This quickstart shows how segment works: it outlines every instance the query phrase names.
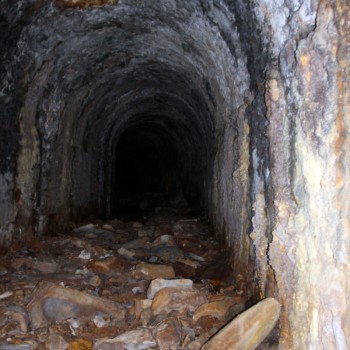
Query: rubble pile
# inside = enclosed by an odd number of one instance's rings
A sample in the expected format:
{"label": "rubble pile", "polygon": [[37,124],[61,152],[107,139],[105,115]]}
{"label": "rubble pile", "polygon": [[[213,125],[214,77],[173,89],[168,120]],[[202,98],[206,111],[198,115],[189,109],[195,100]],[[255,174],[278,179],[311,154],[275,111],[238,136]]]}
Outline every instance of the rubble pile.
{"label": "rubble pile", "polygon": [[201,219],[164,215],[157,215],[144,222],[122,222],[118,220],[81,225],[69,233],[38,237],[25,244],[20,242],[13,244],[1,259],[0,274],[0,350],[10,349],[93,350],[125,349],[129,350],[148,349],[207,349],[255,349],[271,331],[278,319],[280,305],[273,299],[266,299],[247,311],[248,301],[244,291],[235,284],[228,264],[222,265],[227,255],[212,236],[208,225]]}

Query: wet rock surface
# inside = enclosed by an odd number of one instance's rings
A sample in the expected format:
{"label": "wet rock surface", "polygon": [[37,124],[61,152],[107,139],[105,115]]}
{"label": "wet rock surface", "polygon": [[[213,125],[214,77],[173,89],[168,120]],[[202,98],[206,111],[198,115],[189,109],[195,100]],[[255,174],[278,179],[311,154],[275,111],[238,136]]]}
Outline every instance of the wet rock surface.
{"label": "wet rock surface", "polygon": [[[231,310],[238,307],[242,311],[248,307],[245,293],[225,278],[225,273],[214,278],[205,277],[205,272],[220,262],[223,251],[210,233],[210,229],[203,219],[191,220],[178,216],[152,216],[146,223],[113,221],[80,226],[70,232],[35,238],[32,245],[13,244],[2,260],[4,274],[0,276],[0,343],[1,349],[50,349],[54,350],[77,349],[199,349],[235,316]],[[166,236],[161,228],[165,223],[168,227]],[[164,247],[173,248],[156,255]],[[212,341],[204,348],[213,349]],[[255,333],[255,325],[250,332]],[[251,327],[246,323],[244,329]],[[270,329],[259,342],[269,333]]]}

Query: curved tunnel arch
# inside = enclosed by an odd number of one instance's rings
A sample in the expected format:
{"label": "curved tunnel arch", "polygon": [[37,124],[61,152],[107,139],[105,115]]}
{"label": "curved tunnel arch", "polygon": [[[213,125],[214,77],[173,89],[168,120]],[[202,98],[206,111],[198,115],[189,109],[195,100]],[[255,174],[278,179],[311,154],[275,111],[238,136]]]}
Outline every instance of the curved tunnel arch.
{"label": "curved tunnel arch", "polygon": [[[44,98],[38,108],[42,125],[56,122],[56,131],[50,130],[52,140],[43,134],[48,140],[40,156],[56,160],[47,169],[54,184],[42,189],[44,199],[38,210],[41,216],[50,211],[73,218],[93,212],[109,216],[112,212],[114,153],[120,136],[134,124],[142,123],[143,116],[152,115],[155,129],[160,137],[171,137],[178,157],[182,162],[182,174],[186,195],[194,197],[189,189],[193,187],[201,193],[199,201],[208,208],[212,190],[211,182],[214,175],[214,159],[217,153],[215,138],[222,135],[228,121],[231,125],[238,105],[242,105],[245,96],[234,91],[237,83],[231,71],[237,70],[237,63],[225,41],[216,39],[217,33],[201,13],[194,15],[189,12],[177,23],[177,19],[165,21],[159,8],[150,8],[139,17],[137,8],[127,5],[113,8],[114,17],[106,9],[68,10],[61,13],[51,13],[52,37],[47,39],[52,47],[45,40],[39,41],[43,49],[38,48],[42,71],[52,59],[49,75],[49,80],[58,82],[56,86],[44,87]],[[66,15],[74,25],[68,33],[61,22]],[[39,28],[47,23],[47,19],[38,20],[37,27],[33,26],[32,33],[37,34]],[[166,123],[173,125],[177,135],[172,135],[166,127]],[[130,11],[133,16],[121,16],[126,12]],[[248,82],[240,81],[242,85],[248,87]],[[49,209],[46,202],[54,203]],[[153,21],[149,27],[147,21]]]}
{"label": "curved tunnel arch", "polygon": [[[92,214],[106,216],[112,215],[115,183],[115,153],[118,141],[127,130],[143,123],[144,118],[152,115],[151,129],[158,138],[167,139],[173,144],[180,169],[178,173],[181,191],[189,201],[200,203],[215,226],[217,232],[236,253],[233,264],[238,269],[248,271],[249,257],[248,217],[249,213],[249,124],[245,112],[253,97],[246,59],[233,14],[226,7],[225,3],[205,4],[200,1],[186,2],[174,16],[170,7],[149,0],[146,6],[139,7],[134,2],[124,1],[114,6],[78,9],[59,9],[53,6],[43,6],[31,24],[23,30],[21,41],[24,46],[22,55],[25,62],[24,82],[29,92],[21,113],[28,115],[21,122],[23,145],[18,161],[17,191],[23,195],[17,206],[17,225],[36,227],[36,232],[44,232],[70,220],[79,220]],[[33,141],[33,131],[39,133],[39,142]],[[176,132],[169,132],[169,124]]]}

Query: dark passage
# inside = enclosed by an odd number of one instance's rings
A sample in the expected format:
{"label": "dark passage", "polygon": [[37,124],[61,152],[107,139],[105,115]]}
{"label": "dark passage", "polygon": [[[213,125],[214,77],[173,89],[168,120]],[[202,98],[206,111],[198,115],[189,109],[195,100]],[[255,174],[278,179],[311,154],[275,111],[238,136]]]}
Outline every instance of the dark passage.
{"label": "dark passage", "polygon": [[121,214],[126,214],[147,213],[158,206],[164,205],[166,201],[169,201],[181,195],[182,191],[180,173],[179,175],[180,167],[176,152],[165,132],[154,127],[140,125],[125,131],[121,136],[116,148],[115,157],[114,196],[112,216],[117,216]]}

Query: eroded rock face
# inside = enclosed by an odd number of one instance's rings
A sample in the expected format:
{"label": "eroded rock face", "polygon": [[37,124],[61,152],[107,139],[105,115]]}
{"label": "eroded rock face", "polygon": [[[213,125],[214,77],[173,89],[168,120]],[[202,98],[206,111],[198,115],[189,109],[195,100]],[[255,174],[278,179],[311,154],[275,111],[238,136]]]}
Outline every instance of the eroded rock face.
{"label": "eroded rock face", "polygon": [[349,59],[349,52],[345,53],[344,48],[349,46],[349,14],[349,6],[335,1],[334,6],[324,3],[302,10],[299,15],[305,25],[300,28],[300,36],[287,36],[281,46],[280,66],[272,67],[268,75],[266,101],[268,119],[270,123],[268,132],[271,146],[271,178],[274,191],[274,205],[275,213],[269,257],[275,273],[277,283],[285,308],[282,317],[282,336],[280,342],[282,348],[304,349],[309,348],[349,348],[349,289],[345,282],[349,273],[349,236],[347,215],[348,205],[344,196],[348,196],[347,165],[349,160],[344,147],[348,147],[349,138],[344,137],[344,128],[349,128],[349,95],[343,88],[349,84],[348,68],[344,68],[344,58]]}
{"label": "eroded rock face", "polygon": [[[124,199],[121,189],[131,183],[122,171],[128,157],[138,159],[134,171],[141,190],[152,188],[173,196],[173,202],[181,207],[187,202],[203,205],[216,228],[218,234],[234,253],[230,262],[235,272],[235,280],[257,298],[277,295],[282,304],[280,348],[287,349],[349,347],[350,329],[349,309],[350,291],[348,286],[350,246],[348,211],[349,183],[349,142],[347,132],[349,125],[349,6],[346,2],[246,0],[192,1],[170,0],[163,1],[95,0],[19,1],[0,0],[2,12],[0,18],[0,110],[0,246],[27,238],[92,213],[111,217]],[[136,203],[143,210],[159,202],[159,198],[148,198]],[[146,171],[154,168],[153,176]]]}

